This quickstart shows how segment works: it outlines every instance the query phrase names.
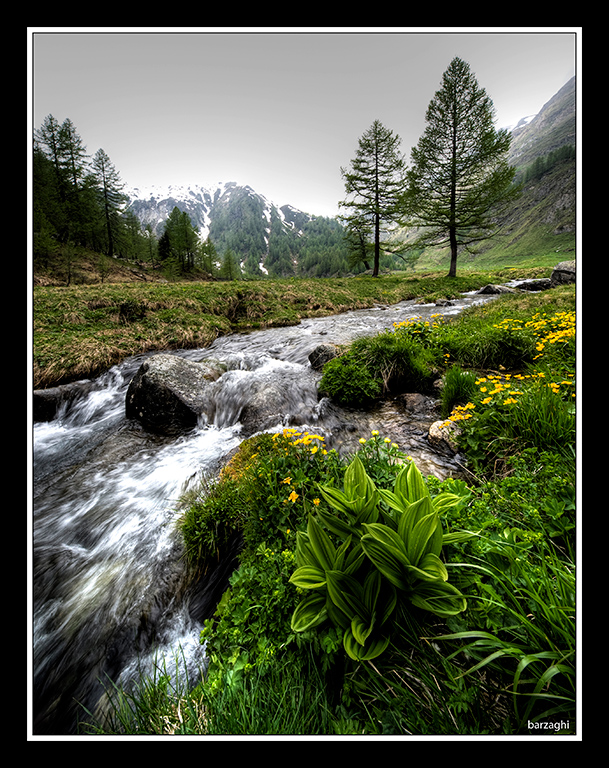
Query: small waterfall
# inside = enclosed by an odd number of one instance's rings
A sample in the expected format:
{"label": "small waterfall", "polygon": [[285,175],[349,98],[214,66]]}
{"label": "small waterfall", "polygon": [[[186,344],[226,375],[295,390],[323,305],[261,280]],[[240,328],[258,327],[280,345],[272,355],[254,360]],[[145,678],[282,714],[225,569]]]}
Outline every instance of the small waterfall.
{"label": "small waterfall", "polygon": [[[179,657],[192,680],[206,662],[198,638],[205,612],[213,613],[214,590],[221,589],[221,573],[210,576],[209,592],[190,593],[178,528],[177,502],[184,491],[202,475],[216,473],[224,460],[248,434],[244,424],[261,427],[258,396],[273,386],[277,390],[279,406],[276,413],[264,412],[263,430],[290,423],[315,424],[341,450],[355,449],[358,436],[385,423],[395,432],[391,438],[425,452],[425,423],[398,403],[386,404],[365,414],[338,409],[317,397],[318,375],[309,368],[308,354],[322,342],[346,343],[361,335],[371,335],[407,317],[435,314],[437,306],[406,303],[346,313],[337,316],[303,321],[300,325],[220,338],[209,348],[175,353],[193,361],[212,357],[224,362],[228,370],[212,387],[213,406],[197,428],[177,439],[153,436],[125,418],[125,391],[144,357],[131,358],[84,387],[82,396],[62,405],[54,420],[33,425],[32,565],[33,581],[33,697],[35,734],[73,734],[86,709],[103,707],[105,681],[126,684],[142,670],[150,669],[159,654],[168,658],[168,670]],[[458,312],[481,297],[467,296],[443,314]]]}

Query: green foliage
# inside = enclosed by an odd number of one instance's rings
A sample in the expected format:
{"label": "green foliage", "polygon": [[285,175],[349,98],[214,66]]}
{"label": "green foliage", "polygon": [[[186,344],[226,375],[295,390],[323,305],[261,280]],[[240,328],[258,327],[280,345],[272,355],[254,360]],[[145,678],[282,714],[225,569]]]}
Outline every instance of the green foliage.
{"label": "green foliage", "polygon": [[266,668],[257,667],[237,685],[227,685],[216,693],[212,693],[203,685],[200,689],[205,715],[204,735],[246,734],[251,735],[312,735],[333,733],[341,726],[335,716],[325,677],[311,657],[304,655],[298,658],[290,657],[288,661],[277,657]]}
{"label": "green foliage", "polygon": [[576,149],[572,144],[568,144],[550,152],[546,155],[538,157],[523,170],[519,175],[520,178],[525,184],[540,178],[551,170],[557,165],[562,162],[575,160],[576,156]]}
{"label": "green foliage", "polygon": [[171,260],[176,266],[178,273],[191,272],[195,267],[195,256],[199,247],[197,230],[193,225],[189,215],[181,210],[175,205],[164,226],[164,231],[159,242],[159,256],[162,261]]}
{"label": "green foliage", "polygon": [[[473,488],[458,479],[423,478],[392,443],[374,433],[348,463],[324,448],[320,437],[290,428],[280,434],[251,437],[226,467],[219,482],[226,485],[226,500],[239,500],[246,543],[239,567],[202,636],[209,662],[206,679],[191,692],[179,692],[162,679],[143,683],[137,692],[113,699],[127,722],[111,732],[134,732],[127,707],[136,712],[138,733],[477,734],[525,733],[527,720],[553,712],[574,719],[574,574],[572,545],[575,505],[573,462],[531,449],[512,459],[506,478]],[[212,489],[210,504],[219,525],[239,519],[228,504],[224,511]],[[442,605],[429,603],[428,587],[442,590]],[[450,550],[450,560],[431,556],[441,548]],[[450,583],[441,580],[450,571]]]}
{"label": "green foliage", "polygon": [[220,276],[228,280],[237,280],[241,279],[242,275],[240,266],[235,256],[229,248],[223,256],[222,263],[220,270]]}
{"label": "green foliage", "polygon": [[104,715],[95,715],[87,710],[87,720],[79,724],[79,733],[87,735],[123,735],[127,734],[186,735],[200,734],[204,726],[204,714],[199,707],[196,696],[189,694],[195,682],[188,680],[188,675],[180,670],[180,658],[176,653],[175,669],[169,668],[165,659],[155,658],[151,672],[140,676],[128,689],[108,680],[103,680],[105,698]]}
{"label": "green foliage", "polygon": [[221,480],[204,484],[193,498],[189,498],[186,508],[180,520],[180,529],[186,545],[186,553],[190,565],[197,570],[205,571],[210,563],[219,561],[233,537],[242,530],[245,519],[245,507],[243,503],[243,492],[241,486],[234,478],[225,476]]}
{"label": "green foliage", "polygon": [[361,359],[369,371],[382,380],[384,392],[395,391],[415,391],[424,392],[428,390],[435,375],[434,364],[437,359],[436,351],[420,343],[418,339],[413,338],[400,327],[394,331],[386,331],[371,337],[358,339],[351,345],[351,351]]}
{"label": "green foliage", "polygon": [[[328,480],[342,475],[342,465],[336,454],[326,450],[320,436],[287,427],[282,433],[258,435],[244,442],[237,453],[223,471],[220,483],[232,490],[236,482],[240,490],[236,498],[241,508],[240,524],[244,539],[239,568],[232,576],[229,589],[221,601],[212,620],[206,622],[202,635],[210,661],[208,676],[210,689],[219,692],[226,687],[243,686],[255,669],[257,674],[299,653],[291,638],[290,619],[298,600],[297,592],[289,579],[295,567],[296,529],[320,500],[314,495],[316,483],[322,478]],[[326,670],[340,643],[328,632],[309,643],[321,668]],[[233,526],[236,517],[228,507],[224,512],[212,497],[209,503],[219,529],[227,523]],[[189,551],[193,543],[189,538],[186,542]],[[211,516],[206,512],[203,523]],[[209,502],[202,500],[203,507]]]}
{"label": "green foliage", "polygon": [[307,530],[298,532],[296,551],[297,569],[289,580],[301,589],[310,590],[295,610],[290,624],[295,632],[303,632],[329,621],[342,631],[345,650],[352,659],[359,661],[374,659],[387,649],[393,634],[392,614],[410,605],[446,617],[465,610],[466,601],[459,591],[448,583],[448,571],[439,556],[445,539],[438,512],[457,500],[446,494],[438,495],[433,504],[422,477],[413,462],[405,466],[397,476],[393,491],[377,488],[365,471],[361,460],[356,456],[346,469],[343,490],[321,485],[320,491],[331,510],[319,508],[315,516],[309,514]]}
{"label": "green foliage", "polygon": [[552,451],[570,457],[574,455],[576,434],[575,399],[575,313],[560,309],[552,313],[536,312],[530,320],[508,317],[497,323],[492,323],[492,328],[506,338],[511,334],[516,340],[511,350],[525,337],[536,353],[522,373],[491,374],[479,377],[475,382],[477,388],[464,408],[469,409],[466,415],[457,405],[449,419],[459,421],[462,431],[460,442],[474,468],[483,472],[489,467],[501,468],[507,456],[529,447]]}
{"label": "green foliage", "polygon": [[463,405],[470,401],[476,391],[476,376],[474,372],[464,370],[458,365],[453,365],[447,371],[443,380],[444,384],[441,394],[441,411],[443,416],[447,417],[456,405]]}
{"label": "green foliage", "polygon": [[473,312],[465,312],[457,324],[447,323],[437,333],[437,343],[441,344],[447,354],[469,368],[486,369],[497,369],[501,366],[508,369],[519,369],[532,362],[535,356],[535,336],[529,329],[521,328],[516,330],[503,326],[499,327],[489,323],[484,314]]}
{"label": "green foliage", "polygon": [[265,670],[281,657],[279,650],[288,640],[290,616],[296,604],[296,595],[288,580],[294,566],[294,554],[289,549],[277,550],[261,545],[232,575],[229,588],[225,593],[213,618],[207,621],[200,640],[206,644],[206,651],[209,661],[209,677],[212,688],[222,686],[239,687],[253,669]]}
{"label": "green foliage", "polygon": [[448,624],[453,632],[435,640],[457,642],[459,647],[448,659],[465,651],[470,659],[467,675],[486,669],[511,678],[512,706],[517,731],[526,729],[526,720],[565,714],[574,721],[575,693],[575,609],[576,587],[573,531],[575,527],[575,474],[572,462],[555,454],[531,448],[510,460],[510,475],[473,491],[467,506],[455,507],[448,511],[449,524],[469,527],[480,531],[481,536],[456,544],[461,553],[470,615]]}

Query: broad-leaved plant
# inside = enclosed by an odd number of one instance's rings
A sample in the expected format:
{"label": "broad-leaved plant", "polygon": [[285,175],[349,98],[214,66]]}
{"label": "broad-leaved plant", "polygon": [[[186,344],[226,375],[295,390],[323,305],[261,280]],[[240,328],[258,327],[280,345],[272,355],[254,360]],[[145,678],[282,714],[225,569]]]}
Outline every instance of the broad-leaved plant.
{"label": "broad-leaved plant", "polygon": [[443,617],[454,615],[466,609],[466,599],[448,580],[448,572],[440,556],[443,544],[466,537],[469,533],[443,534],[440,512],[460,502],[460,496],[448,493],[439,494],[432,500],[422,475],[412,461],[397,474],[393,491],[377,488],[366,472],[359,457],[355,456],[345,471],[343,490],[328,486],[320,486],[320,492],[330,508],[309,516],[307,530],[298,534],[296,552],[297,567],[289,581],[307,592],[294,612],[291,623],[293,631],[304,632],[329,621],[343,631],[343,644],[348,655],[355,660],[368,660],[377,657],[388,647],[395,629],[391,620],[398,604],[410,604]]}

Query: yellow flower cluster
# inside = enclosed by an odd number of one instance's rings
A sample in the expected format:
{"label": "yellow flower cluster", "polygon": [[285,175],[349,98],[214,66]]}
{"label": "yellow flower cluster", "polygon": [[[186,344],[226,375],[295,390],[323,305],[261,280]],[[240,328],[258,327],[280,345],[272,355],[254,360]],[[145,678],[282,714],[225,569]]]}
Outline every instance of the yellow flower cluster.
{"label": "yellow flower cluster", "polygon": [[437,313],[430,316],[430,320],[422,320],[422,316],[416,316],[403,321],[393,323],[394,329],[406,328],[411,330],[412,333],[420,333],[425,329],[434,329],[440,327],[441,323],[436,318],[443,318],[442,314]]}
{"label": "yellow flower cluster", "polygon": [[289,445],[296,446],[302,445],[306,447],[312,455],[320,451],[322,455],[326,455],[325,442],[322,436],[315,434],[311,434],[305,431],[299,431],[294,428],[284,428],[282,432],[273,434],[273,440],[282,437],[290,441]]}
{"label": "yellow flower cluster", "polygon": [[538,353],[534,359],[540,359],[548,346],[568,342],[575,338],[576,328],[576,313],[572,311],[560,311],[550,315],[543,313],[537,313],[527,322],[512,318],[506,318],[494,326],[511,331],[516,331],[525,328],[532,329],[537,337],[536,349]]}
{"label": "yellow flower cluster", "polygon": [[[523,394],[523,390],[514,388],[514,386],[518,387],[518,382],[541,380],[545,380],[545,373],[541,371],[536,373],[526,374],[519,374],[491,375],[477,379],[476,383],[479,387],[480,393],[487,393],[487,396],[480,402],[484,405],[490,403],[494,395],[501,393],[506,393],[510,396],[502,402],[505,404],[511,404],[519,402],[514,396]],[[559,382],[551,381],[546,384],[556,394],[561,394],[561,387],[567,387],[571,388],[575,385],[573,380],[564,379]],[[575,397],[575,393],[573,391],[570,396]]]}
{"label": "yellow flower cluster", "polygon": [[[475,382],[480,393],[485,395],[479,405],[489,405],[491,401],[495,405],[513,405],[519,402],[519,396],[523,394],[523,390],[520,385],[525,382],[545,379],[545,372],[538,372],[529,374],[514,374],[490,375],[478,378]],[[476,405],[470,402],[465,405],[454,407],[448,419],[444,421],[442,426],[447,426],[453,423],[471,418]],[[574,387],[575,381],[567,379],[546,382],[547,386],[556,394],[565,394],[565,387],[567,396]],[[575,392],[571,391],[571,397],[575,399]]]}
{"label": "yellow flower cluster", "polygon": [[442,426],[449,426],[450,424],[465,420],[472,418],[473,414],[472,412],[476,407],[474,403],[469,402],[462,406],[455,406],[452,410],[450,415],[447,420],[443,422]]}
{"label": "yellow flower cluster", "polygon": [[491,375],[477,379],[475,383],[478,385],[480,393],[486,393],[486,397],[480,403],[486,405],[492,401],[494,395],[507,392],[510,396],[504,400],[504,404],[512,404],[517,402],[513,395],[522,394],[522,390],[514,389],[512,379],[523,380],[530,377],[519,374],[514,375],[510,374],[503,375]]}
{"label": "yellow flower cluster", "polygon": [[[399,445],[395,442],[392,442],[391,438],[385,437],[382,442],[384,443],[388,449],[390,443],[391,448],[396,450],[399,449]],[[372,430],[371,433],[372,439],[369,444],[378,445],[378,441],[376,439],[380,434],[378,430]],[[368,444],[368,440],[363,437],[359,439],[359,443],[363,446]]]}

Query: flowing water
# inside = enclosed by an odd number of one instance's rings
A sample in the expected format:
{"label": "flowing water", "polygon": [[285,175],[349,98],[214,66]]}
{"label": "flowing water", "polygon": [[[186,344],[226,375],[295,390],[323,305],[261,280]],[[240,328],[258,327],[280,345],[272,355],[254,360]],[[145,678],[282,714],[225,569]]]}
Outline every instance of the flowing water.
{"label": "flowing water", "polygon": [[214,386],[214,407],[196,429],[178,438],[155,437],[125,418],[125,396],[129,383],[145,357],[133,357],[90,383],[84,396],[62,407],[54,420],[33,425],[32,571],[33,575],[33,734],[74,734],[85,710],[102,711],[109,681],[125,686],[165,658],[167,669],[195,680],[205,666],[204,650],[198,641],[203,620],[212,613],[232,563],[217,571],[195,594],[186,579],[181,541],[176,527],[180,496],[203,476],[213,475],[244,437],[242,416],[260,391],[279,384],[281,395],[275,428],[291,423],[309,425],[326,435],[328,445],[344,451],[355,450],[359,438],[378,428],[414,457],[423,472],[445,477],[460,470],[454,459],[431,451],[426,439],[428,425],[439,417],[431,399],[419,396],[387,402],[367,412],[341,410],[316,395],[320,375],[311,370],[307,356],[319,343],[346,343],[359,336],[373,334],[412,316],[450,315],[490,297],[467,295],[447,309],[409,302],[302,321],[301,325],[222,337],[208,348],[175,353],[191,360],[218,359],[229,368]]}

